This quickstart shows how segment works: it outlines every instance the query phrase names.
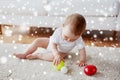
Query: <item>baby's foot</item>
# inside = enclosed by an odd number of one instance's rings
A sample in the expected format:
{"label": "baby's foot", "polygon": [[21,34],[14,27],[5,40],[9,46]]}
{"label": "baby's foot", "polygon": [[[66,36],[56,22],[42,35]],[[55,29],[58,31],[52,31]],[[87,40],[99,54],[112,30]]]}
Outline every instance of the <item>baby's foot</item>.
{"label": "baby's foot", "polygon": [[22,59],[26,59],[26,55],[24,54],[18,54],[14,53],[13,55],[17,57],[18,58]]}
{"label": "baby's foot", "polygon": [[35,55],[31,54],[29,55],[28,56],[27,54],[26,59],[31,59],[29,60],[35,59],[39,59],[39,56],[34,54]]}

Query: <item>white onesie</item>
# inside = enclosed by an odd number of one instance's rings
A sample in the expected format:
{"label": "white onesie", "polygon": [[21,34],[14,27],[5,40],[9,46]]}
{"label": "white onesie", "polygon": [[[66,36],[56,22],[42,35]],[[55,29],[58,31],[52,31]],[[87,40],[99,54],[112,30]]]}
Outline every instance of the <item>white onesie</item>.
{"label": "white onesie", "polygon": [[57,28],[51,37],[50,36],[50,41],[47,48],[47,51],[51,51],[51,45],[50,47],[51,43],[56,43],[57,45],[58,51],[65,53],[67,53],[71,51],[76,45],[77,47],[77,49],[81,49],[84,48],[84,43],[81,36],[76,40],[72,42],[69,42],[63,39],[62,36],[62,28],[58,28],[58,30]]}

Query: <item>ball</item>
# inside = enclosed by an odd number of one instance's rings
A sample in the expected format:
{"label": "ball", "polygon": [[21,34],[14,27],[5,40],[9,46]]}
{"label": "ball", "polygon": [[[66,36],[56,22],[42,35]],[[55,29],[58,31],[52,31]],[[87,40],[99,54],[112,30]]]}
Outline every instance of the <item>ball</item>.
{"label": "ball", "polygon": [[84,73],[89,76],[90,76],[94,75],[97,71],[97,70],[96,66],[92,65],[88,65],[84,67]]}
{"label": "ball", "polygon": [[63,66],[65,65],[64,62],[65,61],[61,61],[58,65],[54,65],[54,68],[59,71],[60,71]]}
{"label": "ball", "polygon": [[68,68],[64,66],[64,67],[61,68],[61,72],[65,74],[66,73],[68,72]]}

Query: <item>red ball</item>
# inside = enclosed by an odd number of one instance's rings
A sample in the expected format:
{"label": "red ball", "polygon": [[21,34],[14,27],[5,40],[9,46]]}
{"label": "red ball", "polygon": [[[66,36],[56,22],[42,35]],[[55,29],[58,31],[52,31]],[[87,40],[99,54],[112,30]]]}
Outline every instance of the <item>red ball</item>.
{"label": "red ball", "polygon": [[90,76],[94,75],[97,71],[97,70],[96,66],[92,65],[88,65],[84,67],[84,73],[89,76]]}

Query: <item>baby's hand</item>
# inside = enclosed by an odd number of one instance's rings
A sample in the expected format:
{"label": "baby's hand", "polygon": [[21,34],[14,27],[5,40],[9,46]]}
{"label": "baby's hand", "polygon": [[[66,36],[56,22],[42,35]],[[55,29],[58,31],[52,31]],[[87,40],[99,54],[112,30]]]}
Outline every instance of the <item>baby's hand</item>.
{"label": "baby's hand", "polygon": [[79,62],[78,60],[76,64],[80,67],[84,67],[86,64],[84,60],[80,60]]}
{"label": "baby's hand", "polygon": [[55,65],[57,65],[61,62],[59,61],[64,61],[64,59],[60,56],[62,55],[57,54],[54,58],[53,63]]}

